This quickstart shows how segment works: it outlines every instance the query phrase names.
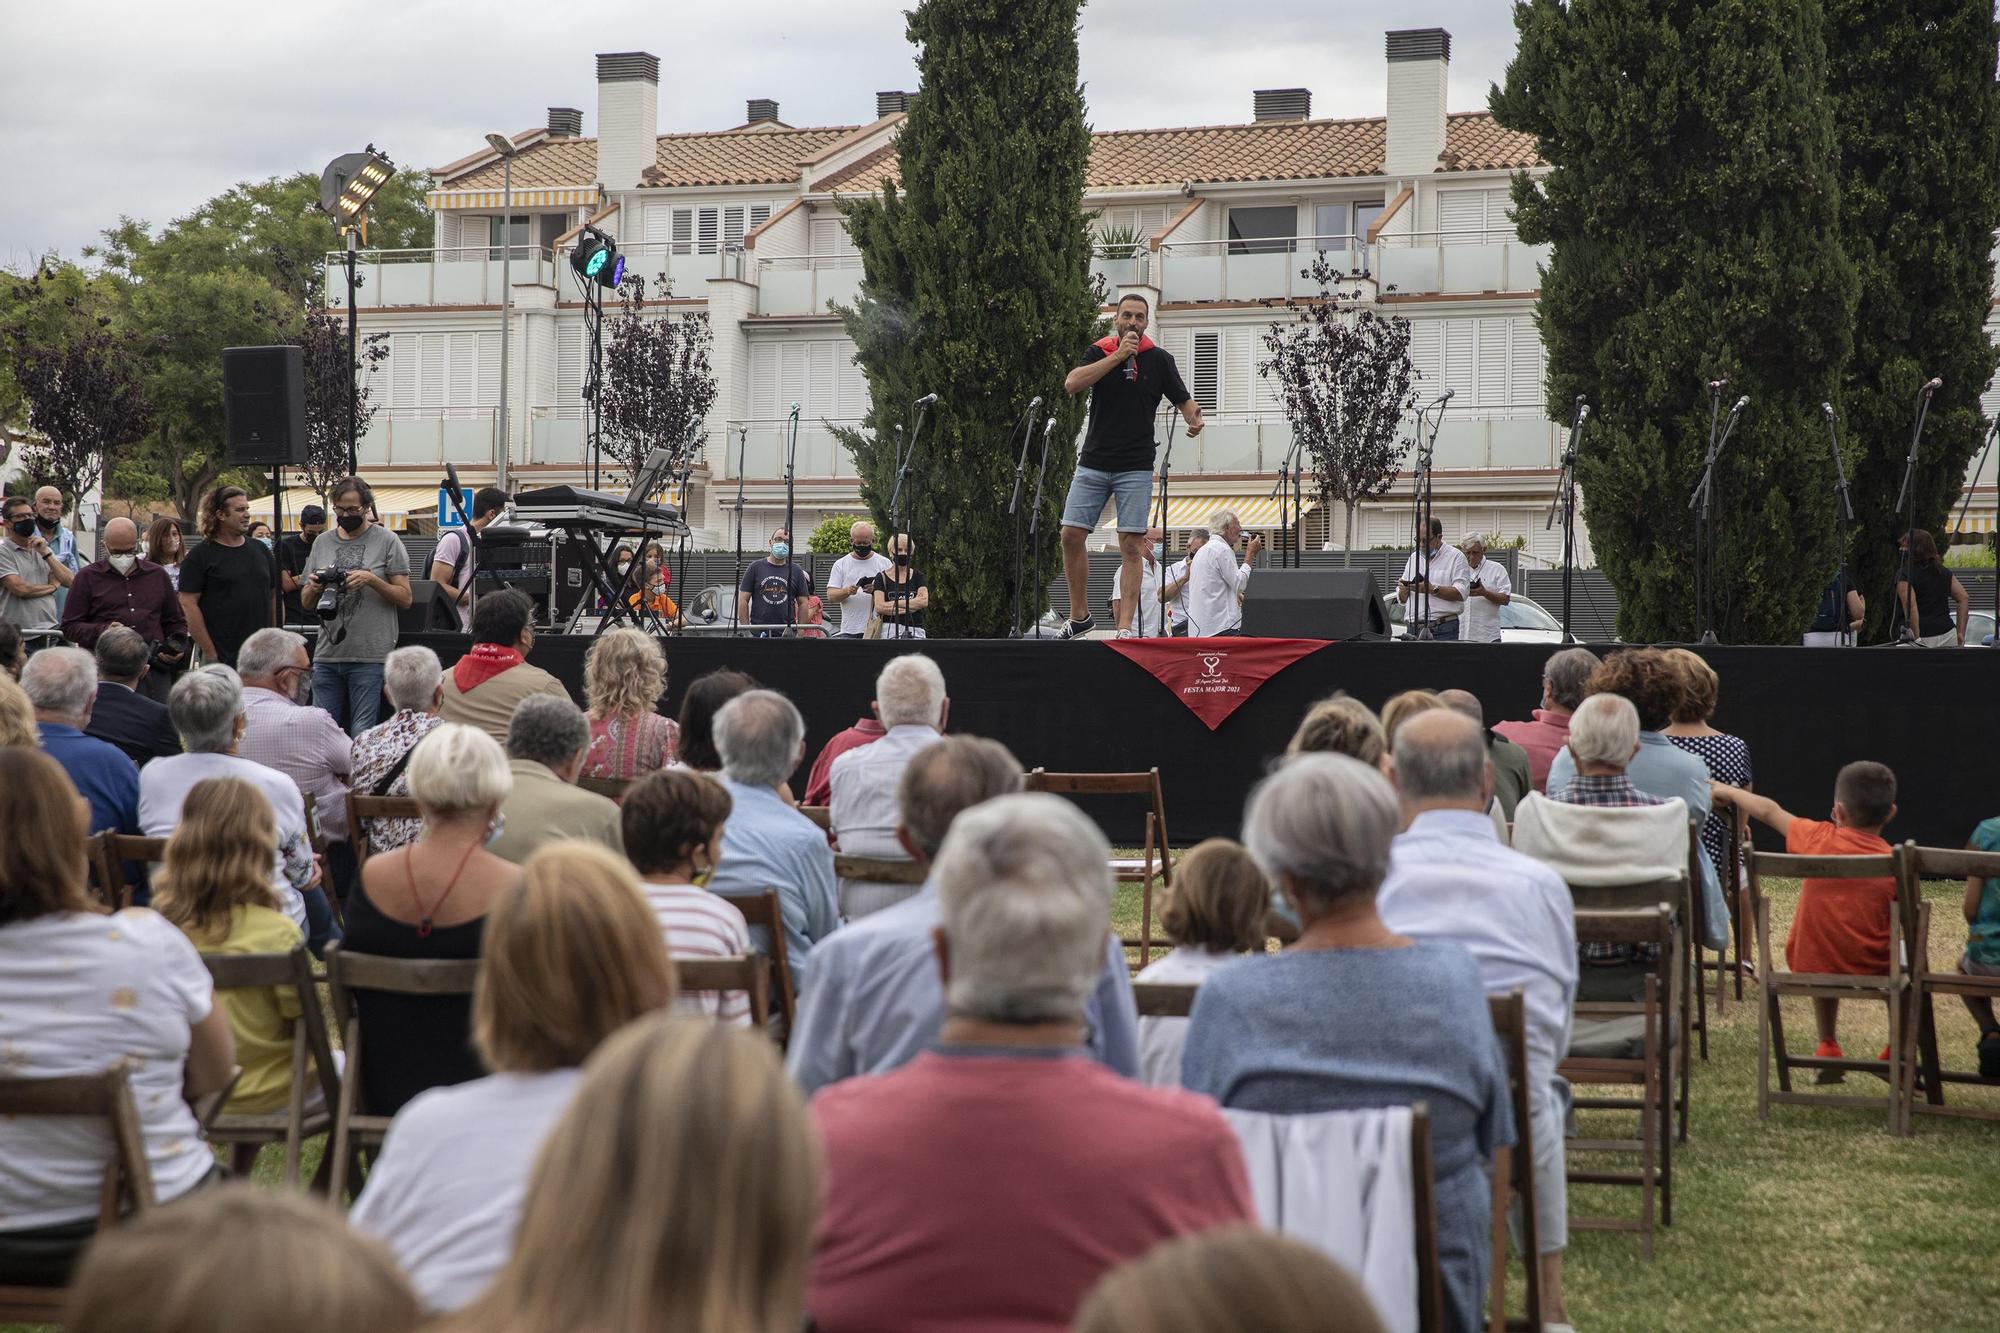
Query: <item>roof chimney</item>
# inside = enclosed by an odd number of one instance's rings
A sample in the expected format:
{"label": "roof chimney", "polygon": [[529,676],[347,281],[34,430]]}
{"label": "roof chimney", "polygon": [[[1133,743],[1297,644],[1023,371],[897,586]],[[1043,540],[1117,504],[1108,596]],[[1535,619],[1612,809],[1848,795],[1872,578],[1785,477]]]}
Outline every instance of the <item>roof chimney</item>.
{"label": "roof chimney", "polygon": [[1393,177],[1428,174],[1436,170],[1445,146],[1447,77],[1451,38],[1447,30],[1433,29],[1389,31],[1386,35],[1387,79],[1387,114],[1384,174]]}
{"label": "roof chimney", "polygon": [[878,91],[876,98],[876,114],[878,119],[895,114],[908,112],[914,97],[913,92],[899,91]]}
{"label": "roof chimney", "polygon": [[1288,120],[1302,120],[1310,118],[1311,94],[1308,88],[1258,90],[1254,91],[1254,120],[1259,121]]}
{"label": "roof chimney", "polygon": [[550,137],[569,137],[580,136],[582,131],[582,113],[580,109],[563,107],[548,107],[547,130]]}
{"label": "roof chimney", "polygon": [[597,55],[597,157],[599,181],[608,192],[621,192],[638,188],[642,174],[657,163],[657,112],[659,59],[650,53],[628,52]]}
{"label": "roof chimney", "polygon": [[777,101],[767,98],[756,98],[747,100],[746,121],[751,124],[766,123],[775,123],[779,121],[779,105]]}

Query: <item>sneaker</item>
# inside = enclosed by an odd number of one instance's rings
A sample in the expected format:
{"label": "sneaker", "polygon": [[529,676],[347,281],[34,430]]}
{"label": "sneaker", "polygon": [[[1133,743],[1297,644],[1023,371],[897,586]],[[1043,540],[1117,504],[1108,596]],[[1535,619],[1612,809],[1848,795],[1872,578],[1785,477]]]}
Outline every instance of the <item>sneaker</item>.
{"label": "sneaker", "polygon": [[1081,621],[1073,620],[1066,621],[1063,629],[1057,637],[1061,639],[1082,638],[1095,630],[1094,618],[1087,617]]}
{"label": "sneaker", "polygon": [[1136,639],[1142,637],[1137,629],[1129,627],[1116,631],[1116,639]]}
{"label": "sneaker", "polygon": [[1994,1029],[1983,1034],[1978,1044],[1979,1071],[1983,1078],[2000,1079],[2000,1029]]}
{"label": "sneaker", "polygon": [[[1826,1059],[1844,1059],[1844,1052],[1837,1041],[1821,1041],[1815,1051],[1815,1058]],[[1821,1085],[1841,1083],[1845,1082],[1845,1071],[1838,1069],[1821,1069],[1816,1072],[1816,1083]]]}

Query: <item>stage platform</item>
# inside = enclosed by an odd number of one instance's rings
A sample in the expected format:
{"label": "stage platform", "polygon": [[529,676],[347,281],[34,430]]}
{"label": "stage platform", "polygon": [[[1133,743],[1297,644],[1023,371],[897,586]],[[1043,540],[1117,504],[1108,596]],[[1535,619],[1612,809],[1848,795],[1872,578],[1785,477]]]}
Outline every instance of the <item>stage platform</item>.
{"label": "stage platform", "polygon": [[[756,640],[689,636],[664,640],[671,676],[662,711],[677,714],[685,685],[716,666],[740,669],[793,698],[807,720],[807,760],[793,782],[801,790],[811,759],[830,736],[868,714],[875,674],[899,652],[923,650],[940,663],[951,695],[950,730],[999,738],[1028,766],[1071,771],[1161,770],[1171,837],[1177,845],[1238,832],[1246,793],[1285,744],[1308,704],[1341,689],[1376,707],[1403,689],[1461,687],[1479,695],[1491,721],[1525,718],[1540,700],[1540,672],[1553,646],[1364,642],[1326,644],[1270,678],[1214,732],[1152,675],[1102,642]],[[1712,647],[1702,651],[1722,679],[1716,727],[1746,737],[1759,789],[1802,817],[1828,818],[1835,772],[1850,759],[1878,759],[1898,773],[1900,813],[1884,836],[1939,846],[1962,847],[1978,821],[2000,813],[2000,711],[1991,695],[2000,679],[2000,656],[1980,650]],[[531,660],[565,682],[579,702],[589,636],[538,636]],[[1140,825],[1130,808],[1108,804],[1100,813],[1114,839],[1136,843]],[[468,644],[460,635],[405,637],[432,646],[449,668]]]}

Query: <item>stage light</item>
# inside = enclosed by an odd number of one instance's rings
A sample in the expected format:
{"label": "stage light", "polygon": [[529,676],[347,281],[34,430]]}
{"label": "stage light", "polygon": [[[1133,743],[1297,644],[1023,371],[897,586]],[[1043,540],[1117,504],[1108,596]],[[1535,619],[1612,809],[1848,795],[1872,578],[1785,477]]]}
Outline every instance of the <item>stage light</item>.
{"label": "stage light", "polygon": [[571,264],[578,276],[606,288],[616,288],[622,279],[626,261],[610,237],[595,228],[586,228],[585,234],[578,239],[571,256]]}
{"label": "stage light", "polygon": [[374,150],[371,143],[364,151],[342,155],[329,164],[321,176],[321,206],[343,227],[353,225],[393,174],[394,166],[388,158]]}

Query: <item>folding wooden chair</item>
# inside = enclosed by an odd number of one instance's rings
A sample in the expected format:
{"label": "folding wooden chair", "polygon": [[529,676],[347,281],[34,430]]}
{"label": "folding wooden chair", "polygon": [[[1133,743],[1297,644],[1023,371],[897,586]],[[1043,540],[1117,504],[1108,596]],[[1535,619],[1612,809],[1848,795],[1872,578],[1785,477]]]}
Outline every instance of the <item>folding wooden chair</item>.
{"label": "folding wooden chair", "polygon": [[1158,769],[1121,773],[1052,773],[1038,767],[1024,776],[1024,791],[1074,796],[1142,796],[1148,800],[1141,855],[1135,858],[1112,858],[1111,865],[1117,882],[1143,885],[1140,936],[1121,940],[1128,947],[1137,946],[1140,952],[1140,967],[1148,964],[1153,945],[1169,943],[1152,937],[1154,885],[1171,890],[1173,864],[1164,809],[1163,791]]}
{"label": "folding wooden chair", "polygon": [[[1960,849],[1924,848],[1906,845],[1906,864],[1914,882],[1909,899],[1918,906],[1910,979],[1914,1021],[1904,1027],[1905,1049],[1903,1060],[1903,1130],[1912,1133],[1914,1113],[2000,1121],[2000,1108],[1945,1104],[1944,1084],[2000,1087],[2000,1082],[1975,1073],[1943,1069],[1937,1043],[1933,1007],[1933,995],[1983,998],[2000,1003],[2000,977],[1968,975],[1953,967],[1940,971],[1932,968],[1929,954],[1930,908],[1915,891],[1924,879],[1970,880],[2000,877],[2000,854]],[[1916,1099],[1916,1073],[1921,1068],[1924,1098]]]}
{"label": "folding wooden chair", "polygon": [[1411,1104],[1410,1147],[1412,1162],[1415,1245],[1418,1282],[1418,1326],[1421,1333],[1442,1333],[1446,1326],[1441,1270],[1441,1250],[1436,1199],[1435,1170],[1427,1102]]}
{"label": "folding wooden chair", "polygon": [[1137,1014],[1141,1017],[1172,1017],[1185,1018],[1190,1015],[1199,985],[1192,983],[1134,982],[1132,988]]}
{"label": "folding wooden chair", "polygon": [[[1709,967],[1705,943],[1707,906],[1705,893],[1701,891],[1702,872],[1707,862],[1707,852],[1700,839],[1702,820],[1691,817],[1689,821],[1689,928],[1686,933],[1692,966],[1689,981],[1690,998],[1693,1008],[1690,1033],[1697,1039],[1696,1051],[1704,1064],[1708,1059],[1708,1036],[1706,979]],[[1714,968],[1717,980],[1717,1007],[1720,1015],[1723,1002],[1722,979],[1728,952],[1726,943],[1718,953]]]}
{"label": "folding wooden chair", "polygon": [[1639,1218],[1571,1215],[1572,1229],[1638,1232],[1644,1257],[1652,1259],[1657,1195],[1660,1225],[1671,1223],[1671,1160],[1674,1057],[1668,1039],[1673,1026],[1673,993],[1681,971],[1673,944],[1674,914],[1671,904],[1662,900],[1651,907],[1577,911],[1576,924],[1579,943],[1658,946],[1658,962],[1645,966],[1638,1000],[1579,1000],[1569,1051],[1557,1071],[1574,1085],[1639,1085],[1640,1097],[1576,1097],[1573,1104],[1580,1110],[1638,1111],[1639,1124],[1636,1138],[1571,1140],[1569,1154],[1637,1153],[1638,1171],[1583,1170],[1571,1164],[1565,1176],[1570,1185],[1636,1186],[1640,1192]]}
{"label": "folding wooden chair", "polygon": [[[217,991],[260,988],[290,990],[296,997],[301,1014],[294,1023],[291,1084],[287,1107],[284,1112],[219,1114],[204,1125],[211,1142],[259,1145],[281,1141],[285,1146],[284,1178],[287,1184],[297,1185],[303,1138],[329,1131],[340,1096],[340,1081],[308,952],[302,944],[288,953],[240,954],[202,954]],[[310,1087],[320,1089],[322,1110],[308,1115],[305,1109]],[[325,1158],[315,1185],[324,1189],[329,1158]]]}
{"label": "folding wooden chair", "polygon": [[[134,1215],[155,1206],[156,1200],[138,1113],[124,1069],[113,1069],[97,1075],[44,1079],[0,1078],[0,1117],[37,1116],[87,1116],[108,1119],[113,1151],[106,1167],[99,1197],[98,1227],[101,1232],[119,1224],[122,1199]],[[57,1323],[62,1319],[68,1287],[64,1286],[0,1286],[0,1320],[23,1320],[33,1323]]]}
{"label": "folding wooden chair", "polygon": [[711,992],[741,991],[748,993],[753,1024],[759,1031],[768,1031],[771,987],[770,968],[766,958],[756,955],[740,955],[723,958],[677,957],[672,960],[676,973],[679,991],[683,996]]}
{"label": "folding wooden chair", "polygon": [[[1511,1106],[1518,1136],[1515,1146],[1498,1150],[1494,1159],[1491,1281],[1488,1320],[1489,1333],[1518,1329],[1528,1333],[1540,1333],[1545,1321],[1539,1266],[1540,1245],[1530,1087],[1528,1082],[1525,1003],[1524,992],[1519,987],[1504,995],[1489,995],[1489,1013],[1507,1063]],[[1512,1197],[1519,1197],[1522,1206],[1521,1249],[1525,1275],[1525,1314],[1518,1320],[1507,1314],[1506,1280],[1508,1245],[1507,1217]]]}
{"label": "folding wooden chair", "polygon": [[124,869],[128,862],[158,864],[164,860],[167,839],[103,832],[89,839],[89,849],[107,905],[114,911],[130,906],[133,887]]}
{"label": "folding wooden chair", "polygon": [[376,796],[349,790],[346,800],[351,843],[358,865],[366,862],[373,853],[368,821],[375,819],[420,819],[420,812],[415,798],[408,796]]}
{"label": "folding wooden chair", "polygon": [[928,869],[925,864],[906,858],[882,858],[840,854],[835,855],[835,873],[838,879],[861,880],[905,886],[921,886],[928,879]]}
{"label": "folding wooden chair", "polygon": [[346,1066],[338,1088],[328,1187],[329,1196],[337,1205],[346,1197],[349,1160],[363,1149],[379,1148],[393,1117],[369,1112],[361,1095],[365,1059],[354,992],[367,991],[420,996],[471,995],[478,970],[479,960],[402,959],[344,952],[336,942],[327,946],[325,954],[331,997],[346,1054]]}
{"label": "folding wooden chair", "polygon": [[[1686,1143],[1689,1136],[1693,1066],[1693,991],[1697,989],[1691,943],[1695,932],[1692,903],[1700,895],[1687,872],[1668,877],[1616,885],[1570,886],[1578,910],[1648,909],[1665,900],[1674,910],[1672,948],[1662,952],[1661,984],[1667,1022],[1662,1041],[1675,1060],[1668,1086],[1676,1141]],[[1641,1000],[1646,964],[1630,963],[1607,967],[1586,963],[1579,970],[1579,1000],[1634,1004]],[[1667,1196],[1671,1196],[1671,1170],[1669,1164]],[[1671,1204],[1663,1210],[1670,1226]],[[1665,1154],[1670,1164],[1671,1144]]]}
{"label": "folding wooden chair", "polygon": [[802,805],[797,807],[799,813],[807,818],[822,830],[831,832],[831,823],[830,806],[824,805]]}
{"label": "folding wooden chair", "polygon": [[788,950],[777,890],[766,889],[759,893],[717,896],[737,907],[751,928],[763,927],[770,943],[767,956],[771,970],[770,994],[783,1021],[783,1034],[780,1040],[781,1047],[787,1042],[794,1022],[796,1000],[788,959]]}
{"label": "folding wooden chair", "polygon": [[622,802],[633,781],[627,779],[603,778],[586,776],[578,778],[576,785],[582,789],[604,796],[616,802]]}
{"label": "folding wooden chair", "polygon": [[[1904,1133],[1898,1094],[1903,1085],[1903,1022],[1908,1003],[1909,976],[1903,923],[1916,917],[1915,876],[1908,870],[1906,853],[1900,849],[1884,856],[1805,856],[1752,851],[1749,858],[1752,897],[1756,910],[1760,1012],[1758,1118],[1768,1120],[1770,1104],[1833,1105],[1885,1110],[1889,1133]],[[1896,879],[1898,902],[1890,914],[1889,966],[1884,976],[1782,972],[1774,967],[1770,934],[1770,904],[1761,887],[1765,875],[1823,879]],[[1792,1055],[1784,1031],[1781,1000],[1785,996],[1885,1002],[1888,1010],[1888,1060]],[[1885,1078],[1883,1096],[1795,1091],[1792,1086],[1793,1068],[1864,1072]],[[1769,1085],[1774,1062],[1780,1087],[1774,1092]]]}

